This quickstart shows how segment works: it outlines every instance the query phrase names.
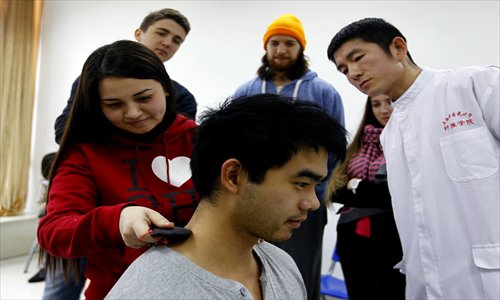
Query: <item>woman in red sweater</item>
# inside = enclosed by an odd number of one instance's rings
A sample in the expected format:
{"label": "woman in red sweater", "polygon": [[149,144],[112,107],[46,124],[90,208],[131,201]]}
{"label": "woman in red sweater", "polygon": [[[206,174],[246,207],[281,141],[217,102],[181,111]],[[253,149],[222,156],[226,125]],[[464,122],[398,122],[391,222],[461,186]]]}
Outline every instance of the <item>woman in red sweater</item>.
{"label": "woman in red sweater", "polygon": [[157,241],[148,234],[151,227],[161,227],[184,226],[189,220],[199,200],[192,183],[189,165],[191,154],[192,136],[196,126],[195,122],[177,114],[174,107],[174,89],[162,62],[153,52],[141,44],[130,41],[118,41],[95,50],[87,60],[83,68],[76,96],[50,176],[47,216],[40,220],[38,231],[38,242],[48,255],[48,265],[53,267],[57,257],[62,257],[65,273],[74,273],[80,257],[87,257],[86,277],[91,281],[85,293],[86,300],[103,299],[130,263],[147,249],[149,244]]}

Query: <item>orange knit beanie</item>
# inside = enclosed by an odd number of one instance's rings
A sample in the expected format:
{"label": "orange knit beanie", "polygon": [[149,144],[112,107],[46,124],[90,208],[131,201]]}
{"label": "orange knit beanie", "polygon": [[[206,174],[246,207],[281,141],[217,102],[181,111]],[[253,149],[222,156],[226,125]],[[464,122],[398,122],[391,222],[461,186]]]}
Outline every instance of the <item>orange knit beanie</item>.
{"label": "orange knit beanie", "polygon": [[267,29],[263,37],[264,45],[265,50],[267,43],[272,36],[277,35],[285,35],[290,36],[296,39],[305,51],[306,42],[304,30],[301,22],[295,15],[291,14],[284,14],[279,17],[272,22]]}

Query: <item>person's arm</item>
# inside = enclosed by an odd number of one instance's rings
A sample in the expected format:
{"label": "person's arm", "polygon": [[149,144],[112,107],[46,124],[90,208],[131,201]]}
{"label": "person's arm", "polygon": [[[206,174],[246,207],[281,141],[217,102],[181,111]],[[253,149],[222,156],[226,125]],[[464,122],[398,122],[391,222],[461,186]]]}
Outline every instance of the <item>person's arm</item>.
{"label": "person's arm", "polygon": [[485,122],[489,130],[497,140],[500,140],[500,91],[499,93],[500,85],[500,68],[497,66],[491,66],[481,72],[478,72],[477,76],[474,79],[474,88],[478,93],[478,103],[482,109]]}
{"label": "person's arm", "polygon": [[176,82],[172,80],[172,82],[176,91],[175,103],[177,112],[186,116],[191,119],[196,120],[197,107],[197,103],[194,96],[183,86]]}
{"label": "person's arm", "polygon": [[[324,97],[321,103],[329,103],[328,107],[323,106],[327,113],[332,117],[343,127],[345,127],[344,110],[341,96],[331,84],[327,84],[327,88],[324,89],[323,94],[324,92],[323,98]],[[340,159],[332,154],[330,154],[328,161],[328,167],[329,173],[328,178],[331,174],[336,165],[340,162]]]}
{"label": "person's arm", "polygon": [[334,202],[343,204],[350,207],[359,207],[382,208],[392,208],[391,199],[387,182],[377,182],[362,180],[359,183],[355,193],[346,186],[336,191],[336,193],[332,194],[332,201]]}
{"label": "person's arm", "polygon": [[244,85],[240,85],[236,90],[230,97],[232,100],[237,99],[247,94],[244,90],[245,86]]}
{"label": "person's arm", "polygon": [[47,207],[47,215],[40,220],[38,228],[38,241],[41,247],[53,255],[68,258],[84,256],[97,252],[106,247],[112,247],[123,243],[118,227],[119,219],[122,208],[128,205],[134,205],[134,203],[124,203],[119,205],[98,207],[98,191],[85,155],[80,151],[73,149],[68,154],[66,158],[57,167],[55,176],[52,181],[49,192],[49,199]]}
{"label": "person's arm", "polygon": [[262,93],[261,88],[262,90],[262,81],[260,78],[256,77],[255,78],[243,83],[243,84],[239,85],[235,91],[229,98],[231,101],[239,98],[242,97],[254,95]]}
{"label": "person's arm", "polygon": [[342,99],[339,93],[334,89],[332,94],[333,102],[332,115],[336,121],[337,120],[342,126],[345,126],[345,121],[343,104]]}
{"label": "person's arm", "polygon": [[67,102],[67,104],[63,111],[61,115],[56,119],[54,127],[55,131],[55,140],[57,144],[60,144],[66,123],[67,120],[73,103],[80,77],[78,77],[74,82],[72,86],[70,96]]}
{"label": "person's arm", "polygon": [[[49,192],[49,200],[47,208],[47,215],[40,220],[37,234],[39,245],[53,255],[67,258],[87,256],[111,247],[123,247],[127,246],[137,248],[142,247],[149,243],[154,243],[156,239],[148,235],[149,228],[154,226],[166,228],[174,226],[158,212],[145,207],[139,206],[134,202],[125,202],[112,205],[100,206],[99,201],[99,193],[86,156],[82,150],[72,149],[58,167]],[[127,209],[133,206],[134,209]]]}
{"label": "person's arm", "polygon": [[341,97],[337,90],[330,84],[324,80],[318,79],[318,84],[313,92],[313,95],[315,99],[326,112],[337,121],[340,125],[345,126],[345,118],[344,113],[343,102]]}

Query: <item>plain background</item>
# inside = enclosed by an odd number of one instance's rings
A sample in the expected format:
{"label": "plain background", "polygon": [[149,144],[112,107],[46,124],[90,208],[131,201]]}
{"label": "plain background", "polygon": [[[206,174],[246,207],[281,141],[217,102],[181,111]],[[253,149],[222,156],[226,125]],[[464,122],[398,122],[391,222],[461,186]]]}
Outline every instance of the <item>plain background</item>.
{"label": "plain background", "polygon": [[[134,39],[133,33],[148,12],[167,7],[178,9],[189,19],[192,29],[186,40],[177,53],[166,65],[169,75],[192,92],[198,103],[198,116],[207,107],[216,105],[231,95],[240,84],[253,78],[264,53],[262,38],[268,24],[283,13],[293,13],[301,19],[306,33],[307,45],[305,53],[309,58],[310,67],[339,91],[343,99],[347,130],[353,134],[361,117],[366,97],[348,83],[327,58],[326,50],[333,35],[344,26],[363,17],[381,17],[393,24],[406,36],[411,54],[419,66],[437,69],[449,69],[470,65],[499,65],[500,8],[498,0],[490,1],[109,1],[67,1],[45,0],[43,8],[39,68],[33,125],[30,187],[27,212],[37,214],[36,200],[41,179],[40,163],[44,154],[58,149],[54,139],[54,121],[66,105],[72,84],[80,72],[84,62],[90,53],[97,48],[120,39]],[[336,236],[335,228],[337,217],[331,208],[325,235],[323,261],[323,273],[327,269]]]}

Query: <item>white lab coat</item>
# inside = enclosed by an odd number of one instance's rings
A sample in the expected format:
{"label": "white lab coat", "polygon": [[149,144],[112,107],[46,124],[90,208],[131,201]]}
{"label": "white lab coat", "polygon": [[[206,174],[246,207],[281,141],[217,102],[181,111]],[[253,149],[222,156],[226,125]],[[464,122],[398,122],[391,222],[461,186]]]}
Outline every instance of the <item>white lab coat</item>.
{"label": "white lab coat", "polygon": [[499,67],[470,67],[452,71],[432,71],[425,68],[410,88],[393,105],[394,109],[391,118],[382,134],[381,139],[387,161],[388,179],[395,217],[403,248],[404,256],[400,265],[401,271],[407,275],[406,299],[500,299],[500,183],[499,172],[500,120]]}

